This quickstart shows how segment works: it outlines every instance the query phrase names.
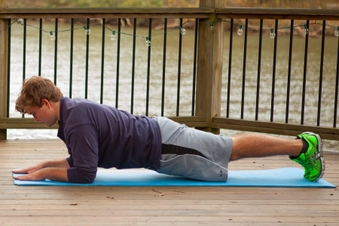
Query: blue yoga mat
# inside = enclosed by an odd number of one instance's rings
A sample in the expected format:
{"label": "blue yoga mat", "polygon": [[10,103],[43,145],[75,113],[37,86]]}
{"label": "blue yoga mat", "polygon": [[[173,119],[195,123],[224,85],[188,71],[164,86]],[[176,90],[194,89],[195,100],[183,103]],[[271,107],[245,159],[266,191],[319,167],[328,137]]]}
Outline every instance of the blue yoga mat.
{"label": "blue yoga mat", "polygon": [[185,178],[160,174],[150,170],[138,169],[117,170],[113,169],[107,170],[100,169],[94,182],[90,184],[81,184],[65,182],[59,182],[47,180],[43,181],[24,181],[14,180],[14,184],[20,186],[183,186],[202,186],[206,187],[211,186],[250,187],[302,187],[325,188],[336,188],[336,186],[321,178],[318,182],[311,182],[303,178],[303,170],[299,168],[277,168],[279,169],[257,170],[229,170],[228,182],[209,182],[192,180]]}

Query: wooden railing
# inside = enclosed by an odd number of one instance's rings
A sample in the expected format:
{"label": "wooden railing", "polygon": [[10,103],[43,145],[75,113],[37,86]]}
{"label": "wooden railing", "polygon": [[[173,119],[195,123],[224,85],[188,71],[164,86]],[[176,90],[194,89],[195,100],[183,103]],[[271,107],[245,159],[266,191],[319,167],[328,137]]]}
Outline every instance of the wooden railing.
{"label": "wooden railing", "polygon": [[[29,118],[9,118],[9,82],[11,78],[10,65],[10,47],[11,35],[8,28],[11,21],[23,18],[27,19],[34,18],[63,18],[67,19],[76,18],[86,19],[91,18],[163,18],[189,18],[195,20],[197,24],[197,34],[196,63],[193,68],[196,72],[196,81],[195,98],[192,105],[195,110],[192,115],[164,115],[193,127],[217,133],[222,129],[230,129],[289,135],[293,135],[308,130],[318,133],[325,139],[339,140],[339,130],[335,122],[332,126],[310,125],[303,123],[277,122],[273,120],[263,121],[257,119],[249,120],[243,117],[233,118],[226,116],[221,112],[222,98],[222,79],[226,67],[222,57],[228,53],[224,52],[225,24],[225,19],[264,19],[277,20],[281,19],[298,20],[319,20],[323,21],[330,20],[339,21],[339,10],[269,9],[223,8],[220,5],[211,5],[210,1],[202,1],[201,8],[192,8],[182,9],[178,8],[168,9],[1,9],[0,14],[0,60],[1,64],[0,71],[0,139],[6,139],[7,129],[36,128],[43,128],[43,126],[34,122]],[[338,72],[336,77],[336,89],[338,89]],[[338,117],[338,113],[334,112],[334,121]],[[335,107],[338,100],[333,100]],[[214,27],[213,33],[211,30],[212,23]],[[338,96],[338,90],[336,90],[336,99]],[[338,68],[338,64],[332,66]]]}

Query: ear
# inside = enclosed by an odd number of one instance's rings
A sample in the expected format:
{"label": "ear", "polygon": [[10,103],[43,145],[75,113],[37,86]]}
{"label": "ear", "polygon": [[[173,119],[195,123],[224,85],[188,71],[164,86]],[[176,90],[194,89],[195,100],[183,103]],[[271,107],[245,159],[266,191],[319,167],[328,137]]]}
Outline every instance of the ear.
{"label": "ear", "polygon": [[50,101],[46,99],[42,99],[42,105],[46,105],[49,109],[50,107]]}

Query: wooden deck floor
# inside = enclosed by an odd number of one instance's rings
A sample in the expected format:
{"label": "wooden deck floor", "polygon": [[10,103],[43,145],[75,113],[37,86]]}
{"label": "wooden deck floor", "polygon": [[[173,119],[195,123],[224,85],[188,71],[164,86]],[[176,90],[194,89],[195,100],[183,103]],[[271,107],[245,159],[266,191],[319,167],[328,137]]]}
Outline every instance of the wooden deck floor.
{"label": "wooden deck floor", "polygon": [[[67,153],[65,146],[58,140],[28,140],[24,141],[0,141],[0,161],[1,165],[0,174],[0,225],[142,225],[236,225],[309,225],[313,226],[328,225],[339,226],[339,189],[272,188],[226,187],[86,187],[21,187],[13,185],[11,174],[12,169],[30,165],[45,159],[66,157]],[[273,157],[262,159],[249,159],[232,162],[228,168],[232,169],[252,169],[297,166],[285,157]],[[339,154],[325,153],[326,163],[325,179],[334,184],[339,185]]]}

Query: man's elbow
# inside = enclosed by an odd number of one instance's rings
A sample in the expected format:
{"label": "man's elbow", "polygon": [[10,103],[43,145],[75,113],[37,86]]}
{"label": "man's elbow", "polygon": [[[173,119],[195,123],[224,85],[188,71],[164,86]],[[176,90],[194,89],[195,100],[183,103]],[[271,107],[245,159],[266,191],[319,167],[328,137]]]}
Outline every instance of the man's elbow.
{"label": "man's elbow", "polygon": [[77,182],[80,183],[84,183],[88,184],[93,183],[96,177],[96,176],[95,172],[94,174],[87,175],[78,179],[81,179]]}
{"label": "man's elbow", "polygon": [[96,171],[92,171],[92,172],[80,170],[77,170],[73,173],[75,174],[68,174],[68,178],[69,182],[76,183],[82,183],[86,184],[93,183],[96,177]]}

